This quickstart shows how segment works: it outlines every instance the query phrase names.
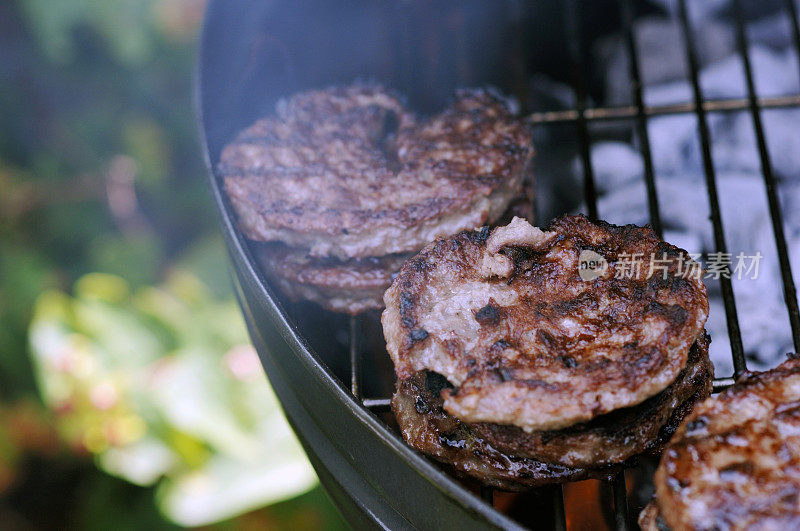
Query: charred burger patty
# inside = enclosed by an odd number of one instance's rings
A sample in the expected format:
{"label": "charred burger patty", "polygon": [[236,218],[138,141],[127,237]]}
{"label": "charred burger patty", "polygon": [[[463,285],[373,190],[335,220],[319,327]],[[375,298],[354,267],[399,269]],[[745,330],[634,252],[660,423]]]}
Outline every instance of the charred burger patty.
{"label": "charred burger patty", "polygon": [[[489,422],[515,425],[527,430],[550,430],[566,427],[642,401],[666,388],[686,364],[689,349],[702,330],[708,313],[707,291],[699,278],[681,276],[678,271],[690,262],[685,252],[658,239],[650,228],[593,223],[581,215],[557,218],[545,233],[517,217],[509,226],[465,232],[432,243],[406,263],[385,296],[386,309],[382,317],[387,346],[400,380],[424,369],[444,375],[455,388],[445,392],[445,411],[467,422]],[[623,255],[667,257],[666,269],[657,275],[619,276]],[[579,277],[579,256],[587,249],[608,261],[607,271],[588,282]]]}
{"label": "charred burger patty", "polygon": [[665,450],[655,477],[656,499],[641,516],[640,523],[644,529],[670,528],[674,530],[701,529],[750,529],[771,530],[796,529],[800,524],[800,359],[792,358],[773,370],[757,373],[746,373],[730,388],[698,405],[681,425]]}
{"label": "charred burger patty", "polygon": [[[411,445],[490,485],[513,489],[584,477],[607,476],[638,454],[656,451],[695,402],[709,395],[714,372],[707,355],[709,340],[703,329],[708,310],[707,294],[699,276],[683,274],[693,263],[683,251],[658,239],[651,229],[633,226],[619,227],[578,216],[559,217],[544,232],[517,217],[505,227],[465,232],[430,244],[405,264],[385,296],[384,333],[399,381],[392,404],[403,435]],[[659,257],[660,274],[626,274],[622,269],[626,256]],[[579,264],[587,251],[598,264],[594,276],[583,277]],[[431,374],[444,384],[430,387]]]}
{"label": "charred burger patty", "polygon": [[708,339],[704,332],[692,348],[688,364],[673,383],[666,390],[638,405],[613,412],[586,423],[555,431],[536,431],[528,433],[514,426],[484,423],[466,424],[443,410],[442,391],[450,387],[446,379],[438,374],[425,371],[399,383],[392,400],[392,407],[402,434],[409,444],[426,454],[450,465],[457,473],[475,477],[487,485],[508,490],[539,486],[548,483],[589,478],[606,478],[619,470],[621,464],[638,454],[658,452],[696,402],[710,395],[713,369],[708,356]]}

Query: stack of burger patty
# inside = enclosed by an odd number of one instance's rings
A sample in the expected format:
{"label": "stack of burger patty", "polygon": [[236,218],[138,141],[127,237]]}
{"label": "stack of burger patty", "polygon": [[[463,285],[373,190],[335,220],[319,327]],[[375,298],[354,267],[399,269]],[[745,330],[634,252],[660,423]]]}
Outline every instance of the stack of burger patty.
{"label": "stack of burger patty", "polygon": [[458,92],[453,103],[438,115],[424,119],[411,112],[395,94],[377,85],[359,84],[300,93],[276,105],[276,115],[256,121],[223,150],[218,168],[242,229],[250,239],[260,242],[257,253],[271,282],[291,298],[312,300],[331,310],[352,313],[383,307],[382,295],[403,262],[435,238],[496,221],[523,192],[533,154],[530,132],[515,118],[505,101],[486,90],[465,90]]}
{"label": "stack of burger patty", "polygon": [[[708,357],[709,339],[704,329],[708,311],[707,293],[699,275],[686,274],[696,266],[684,251],[660,240],[650,228],[593,222],[579,215],[557,218],[545,232],[516,217],[508,226],[468,231],[431,243],[406,263],[386,293],[382,324],[398,379],[392,406],[403,436],[411,446],[492,487],[518,489],[589,477],[608,477],[640,454],[658,452],[696,402],[710,395],[714,371]],[[631,257],[657,257],[659,267],[651,272],[646,261],[639,271],[630,270]],[[581,275],[580,260],[589,252],[597,267],[593,275]]]}

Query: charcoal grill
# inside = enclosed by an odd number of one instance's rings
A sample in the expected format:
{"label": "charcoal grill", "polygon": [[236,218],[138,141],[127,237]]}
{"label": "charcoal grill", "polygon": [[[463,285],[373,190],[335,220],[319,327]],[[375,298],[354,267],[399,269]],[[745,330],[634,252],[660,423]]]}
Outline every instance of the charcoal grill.
{"label": "charcoal grill", "polygon": [[[212,0],[207,7],[198,68],[198,113],[211,190],[233,265],[235,290],[261,361],[292,425],[329,494],[355,527],[420,528],[523,528],[527,526],[566,528],[562,487],[546,487],[533,494],[539,510],[535,521],[517,521],[495,509],[491,489],[478,490],[455,480],[407,446],[392,427],[388,409],[393,380],[376,316],[347,318],[326,313],[312,305],[288,303],[276,295],[257,266],[247,241],[235,227],[235,218],[214,168],[223,145],[255,118],[270,113],[276,100],[301,89],[375,78],[408,94],[413,105],[424,111],[439,107],[455,87],[491,83],[518,97],[528,120],[534,128],[566,128],[574,137],[583,172],[583,193],[588,216],[597,218],[597,204],[590,150],[593,126],[602,122],[626,123],[639,136],[651,225],[660,235],[662,228],[647,122],[650,117],[682,113],[696,116],[716,251],[727,252],[707,118],[710,113],[748,111],[752,119],[779,261],[787,310],[796,351],[800,352],[800,317],[773,171],[761,121],[761,109],[800,107],[800,95],[761,98],[756,94],[742,4],[734,0],[732,17],[746,80],[746,98],[718,100],[705,98],[699,79],[698,53],[685,0],[678,1],[678,16],[688,65],[693,99],[675,105],[645,106],[638,53],[632,21],[646,8],[632,0],[545,2],[425,2],[423,14],[414,1],[266,2],[255,0]],[[592,107],[587,52],[591,40],[605,27],[619,28],[629,56],[632,105],[616,107]],[[527,107],[527,78],[534,63],[570,80],[575,96],[575,107],[539,113]],[[715,380],[715,392],[729,386],[747,368],[731,281],[720,279],[735,373]],[[625,475],[605,482],[611,525],[622,530],[634,524],[636,514],[629,514]],[[800,51],[800,32],[794,2],[787,0],[780,5],[790,19],[794,46]]]}

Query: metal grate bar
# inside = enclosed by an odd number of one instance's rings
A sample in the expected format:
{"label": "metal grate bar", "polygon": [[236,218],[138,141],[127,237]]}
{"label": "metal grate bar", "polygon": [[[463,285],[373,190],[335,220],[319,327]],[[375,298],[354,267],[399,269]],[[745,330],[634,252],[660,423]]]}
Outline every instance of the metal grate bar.
{"label": "metal grate bar", "polygon": [[785,0],[786,10],[790,20],[790,24],[792,31],[792,37],[795,49],[799,52],[798,56],[799,66],[800,68],[800,23],[798,23],[798,15],[794,0]]}
{"label": "metal grate bar", "polygon": [[554,522],[554,527],[555,531],[566,531],[567,529],[563,490],[563,484],[559,484],[552,487]]}
{"label": "metal grate bar", "polygon": [[717,393],[726,389],[734,384],[735,382],[734,378],[715,378],[713,382],[713,388],[712,392]]}
{"label": "metal grate bar", "polygon": [[[703,94],[699,80],[699,64],[696,53],[694,38],[690,24],[685,0],[679,0],[679,17],[686,46],[686,51],[697,115],[698,128],[701,142],[703,164],[709,200],[716,250],[721,253],[727,253],[727,249],[722,222],[719,203],[714,165],[711,154],[711,139],[707,121],[706,111],[700,103],[703,99]],[[735,378],[746,370],[746,366],[736,306],[730,278],[722,276],[720,280],[733,359]]]}
{"label": "metal grate bar", "polygon": [[663,233],[654,173],[651,148],[644,106],[643,94],[638,53],[635,41],[633,21],[633,7],[632,0],[622,0],[621,5],[622,17],[625,30],[625,43],[627,48],[629,60],[629,68],[631,79],[631,88],[636,108],[636,125],[644,167],[644,173],[647,191],[649,213],[651,226],[658,236],[662,237]]}
{"label": "metal grate bar", "polygon": [[[585,68],[582,45],[582,37],[581,24],[578,0],[566,0],[564,8],[564,22],[568,44],[568,48],[572,73],[572,84],[576,99],[575,120],[584,180],[584,200],[586,205],[588,217],[593,220],[598,220],[597,196],[593,169],[590,152],[591,140],[588,128],[588,122],[585,115],[587,92],[584,77]],[[567,526],[562,484],[552,488],[553,495],[555,528],[566,530]]]}
{"label": "metal grate bar", "polygon": [[628,528],[628,509],[626,484],[624,471],[619,473],[612,479],[611,484],[613,496],[615,517],[615,529],[619,531],[626,531]]}
{"label": "metal grate bar", "polygon": [[362,401],[362,405],[367,408],[378,410],[389,410],[391,406],[391,398],[369,398]]}
{"label": "metal grate bar", "polygon": [[349,347],[350,365],[351,387],[351,393],[357,400],[360,399],[359,370],[358,336],[359,330],[358,321],[355,316],[351,316],[349,320]]}
{"label": "metal grate bar", "polygon": [[483,501],[490,505],[494,506],[494,489],[490,487],[482,486],[480,488],[480,494]]}
{"label": "metal grate bar", "polygon": [[784,292],[784,297],[787,307],[793,338],[795,352],[800,352],[800,312],[798,308],[798,301],[792,273],[784,230],[782,213],[760,113],[756,99],[756,92],[743,13],[741,4],[741,0],[734,0],[738,47],[742,58],[745,77],[748,93],[749,108],[756,136],[761,168],[766,188],[769,209],[778,256]]}
{"label": "metal grate bar", "polygon": [[[609,121],[636,118],[640,112],[636,104],[627,106],[599,107],[585,109],[583,115],[586,121]],[[566,110],[532,113],[527,116],[526,121],[533,124],[573,123],[579,119],[579,113],[575,108]],[[681,103],[651,106],[644,105],[643,112],[646,117],[696,113],[698,108],[695,102],[685,102]],[[727,112],[745,110],[749,107],[749,101],[745,98],[732,98],[728,99],[709,99],[702,101],[701,106],[705,112]],[[757,98],[757,105],[763,109],[775,109],[795,107],[800,106],[800,95],[786,95],[782,96]]]}
{"label": "metal grate bar", "polygon": [[567,0],[565,11],[565,23],[573,81],[573,87],[576,98],[576,123],[580,154],[584,175],[584,193],[588,217],[593,220],[598,220],[596,190],[590,152],[590,138],[587,121],[585,116],[587,92],[583,73],[584,65],[579,15],[577,0]]}

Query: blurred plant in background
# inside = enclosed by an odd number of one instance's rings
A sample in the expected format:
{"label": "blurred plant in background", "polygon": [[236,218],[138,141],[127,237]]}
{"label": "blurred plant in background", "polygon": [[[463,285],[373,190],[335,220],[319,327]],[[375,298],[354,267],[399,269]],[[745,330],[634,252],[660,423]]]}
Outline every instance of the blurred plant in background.
{"label": "blurred plant in background", "polygon": [[0,436],[0,528],[162,529],[178,524],[194,525],[223,520],[213,528],[339,528],[345,526],[319,487],[295,498],[230,519],[234,515],[308,490],[316,481],[287,426],[247,340],[227,279],[225,256],[207,195],[191,103],[194,45],[204,7],[204,0],[13,0],[0,3]]}
{"label": "blurred plant in background", "polygon": [[315,475],[280,411],[278,403],[266,383],[257,355],[250,345],[237,305],[232,301],[217,302],[198,279],[185,271],[174,271],[161,287],[145,287],[131,294],[124,279],[96,272],[82,277],[75,286],[73,298],[60,291],[47,292],[38,299],[31,328],[31,344],[39,383],[47,404],[55,413],[60,436],[74,448],[92,453],[103,470],[145,487],[157,483],[160,509],[173,521],[190,526],[213,523],[308,490],[316,483]]}

